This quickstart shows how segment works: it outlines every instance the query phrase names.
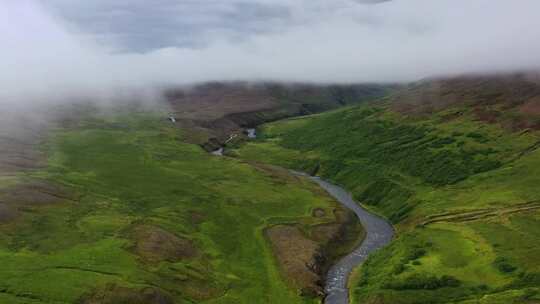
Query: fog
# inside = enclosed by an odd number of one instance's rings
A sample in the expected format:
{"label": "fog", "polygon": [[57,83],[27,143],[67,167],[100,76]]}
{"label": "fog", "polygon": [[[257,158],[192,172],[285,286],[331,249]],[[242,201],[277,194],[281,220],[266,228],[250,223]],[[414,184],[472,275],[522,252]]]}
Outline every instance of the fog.
{"label": "fog", "polygon": [[92,93],[105,99],[111,96],[123,96],[131,89],[150,90],[166,85],[177,85],[216,80],[262,80],[333,83],[413,81],[425,77],[476,72],[512,71],[524,69],[536,69],[540,64],[540,2],[536,0],[397,0],[384,2],[344,0],[221,0],[165,0],[153,1],[131,0],[114,1],[104,0],[87,1],[81,0],[5,0],[0,3],[0,103],[8,104],[57,100],[64,96],[79,96]]}

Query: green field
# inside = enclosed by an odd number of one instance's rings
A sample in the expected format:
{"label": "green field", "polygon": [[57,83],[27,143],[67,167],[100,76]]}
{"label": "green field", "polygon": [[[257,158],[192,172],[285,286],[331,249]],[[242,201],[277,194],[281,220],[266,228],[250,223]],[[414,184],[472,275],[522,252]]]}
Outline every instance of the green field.
{"label": "green field", "polygon": [[386,104],[368,106],[357,106],[312,116],[286,120],[261,126],[257,140],[233,146],[228,153],[241,159],[273,164],[314,173],[344,186],[351,191],[356,199],[369,209],[388,218],[396,227],[398,236],[390,246],[372,256],[354,275],[350,283],[353,303],[540,303],[540,151],[535,148],[540,137],[539,133],[528,130],[512,132],[497,125],[476,121],[468,108],[456,106],[429,115],[419,116],[405,116],[389,109]]}
{"label": "green field", "polygon": [[[54,204],[24,205],[17,219],[0,224],[0,303],[224,303],[318,303],[319,299],[300,295],[298,288],[284,276],[263,233],[265,228],[278,224],[293,224],[307,235],[317,225],[335,222],[334,212],[339,205],[323,193],[311,181],[291,177],[285,172],[275,169],[251,166],[240,160],[211,156],[199,147],[182,142],[187,133],[155,114],[127,113],[113,116],[94,115],[84,119],[75,127],[55,130],[42,148],[49,156],[47,166],[41,170],[17,176],[18,184],[48,182],[63,187],[70,195],[59,197]],[[1,182],[5,194],[19,185],[10,179]],[[312,216],[316,208],[324,211],[324,216]],[[319,244],[323,247],[328,240],[318,238]]]}

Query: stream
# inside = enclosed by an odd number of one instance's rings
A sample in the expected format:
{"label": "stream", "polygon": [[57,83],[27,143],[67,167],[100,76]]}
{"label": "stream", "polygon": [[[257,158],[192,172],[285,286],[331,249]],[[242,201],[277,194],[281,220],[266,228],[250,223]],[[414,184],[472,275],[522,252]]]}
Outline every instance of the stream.
{"label": "stream", "polygon": [[[320,177],[310,176],[304,173],[292,171],[293,174],[305,176],[314,181],[330,195],[347,208],[354,212],[360,221],[366,232],[366,236],[363,242],[353,251],[338,261],[335,265],[331,267],[327,274],[325,284],[325,296],[324,304],[349,304],[349,294],[347,286],[349,277],[353,270],[364,262],[368,258],[369,254],[385,246],[390,243],[394,235],[393,227],[383,218],[371,213],[359,205],[345,189],[321,179]],[[250,139],[256,138],[256,129],[247,129],[247,134]],[[213,155],[223,156],[223,147],[212,152]]]}
{"label": "stream", "polygon": [[250,129],[246,129],[247,134],[248,138],[253,139],[255,139],[257,137],[256,133],[256,129],[254,128],[248,128]]}

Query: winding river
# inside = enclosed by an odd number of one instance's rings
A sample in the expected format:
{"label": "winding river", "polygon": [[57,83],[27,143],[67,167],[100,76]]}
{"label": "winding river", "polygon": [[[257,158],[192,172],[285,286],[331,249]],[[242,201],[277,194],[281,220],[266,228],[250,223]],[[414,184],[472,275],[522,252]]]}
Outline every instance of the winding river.
{"label": "winding river", "polygon": [[[364,262],[371,253],[385,246],[390,243],[394,235],[393,227],[384,219],[376,215],[369,212],[358,204],[346,190],[338,186],[328,182],[318,177],[310,176],[300,172],[291,171],[295,174],[308,177],[314,181],[330,195],[347,208],[354,212],[359,219],[366,232],[366,237],[359,247],[344,257],[331,267],[326,276],[325,289],[326,297],[324,301],[325,304],[349,304],[349,293],[347,287],[349,277],[353,270]],[[255,129],[247,129],[248,138],[256,138]],[[223,147],[213,152],[214,155],[223,155]]]}
{"label": "winding river", "polygon": [[367,211],[354,201],[351,195],[344,189],[340,187],[323,180],[318,177],[309,177],[317,183],[339,202],[354,212],[361,222],[366,232],[366,238],[359,247],[332,266],[327,274],[325,285],[325,290],[326,296],[324,304],[349,304],[349,295],[347,285],[349,277],[354,268],[363,263],[371,253],[389,244],[393,237],[394,231],[391,225],[384,219]]}

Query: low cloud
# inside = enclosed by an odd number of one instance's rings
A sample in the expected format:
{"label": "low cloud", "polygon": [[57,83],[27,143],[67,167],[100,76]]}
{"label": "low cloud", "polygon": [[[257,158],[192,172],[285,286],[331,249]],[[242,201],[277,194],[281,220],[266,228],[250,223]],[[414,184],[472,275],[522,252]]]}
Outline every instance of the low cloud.
{"label": "low cloud", "polygon": [[132,0],[115,1],[49,0],[41,2],[33,0],[18,0],[0,2],[0,85],[0,104],[23,99],[43,99],[84,92],[100,92],[103,96],[129,88],[149,88],[172,84],[186,84],[214,80],[268,80],[314,82],[383,82],[410,81],[426,77],[460,73],[537,69],[540,64],[540,20],[536,14],[540,9],[540,2],[536,0],[509,1],[505,0],[396,0],[392,1],[316,0],[231,0],[227,1],[195,0],[158,0],[154,1]]}

